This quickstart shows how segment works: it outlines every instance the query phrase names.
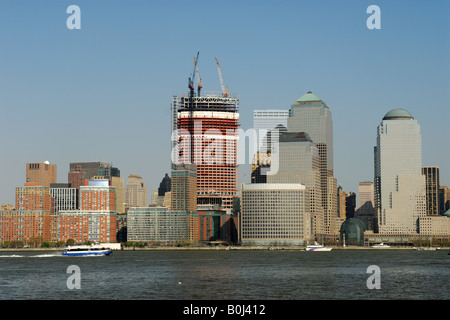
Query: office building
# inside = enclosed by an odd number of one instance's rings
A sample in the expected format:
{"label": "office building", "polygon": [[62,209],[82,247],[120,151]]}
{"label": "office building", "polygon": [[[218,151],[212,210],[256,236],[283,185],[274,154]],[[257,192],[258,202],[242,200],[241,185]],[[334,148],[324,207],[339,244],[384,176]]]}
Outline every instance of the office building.
{"label": "office building", "polygon": [[440,214],[439,205],[439,168],[434,166],[428,166],[422,168],[422,172],[425,177],[426,195],[426,212],[427,216],[437,216]]}
{"label": "office building", "polygon": [[134,174],[128,175],[127,183],[124,190],[124,201],[126,206],[131,207],[146,207],[148,203],[147,196],[148,191],[147,186],[141,176]]}
{"label": "office building", "polygon": [[81,167],[78,165],[76,165],[73,170],[75,170],[68,173],[68,182],[71,186],[73,188],[79,189],[80,186],[86,185],[86,177],[86,173],[82,171],[81,172]]}
{"label": "office building", "polygon": [[128,241],[165,241],[186,240],[189,238],[188,231],[188,225],[189,217],[186,211],[169,211],[169,209],[165,207],[133,207],[128,210],[127,217],[127,237]]}
{"label": "office building", "polygon": [[422,173],[422,154],[420,125],[409,112],[403,109],[394,109],[386,113],[377,129],[377,144],[374,149],[375,155],[375,173],[374,186],[375,192],[374,199],[378,222],[378,232],[382,234],[417,234],[419,230],[419,219],[426,216],[426,200],[425,177]]}
{"label": "office building", "polygon": [[358,188],[358,202],[359,206],[355,211],[354,216],[365,224],[365,230],[377,230],[376,225],[376,217],[374,214],[374,191],[373,182],[366,181],[364,182],[360,182]]}
{"label": "office building", "polygon": [[283,132],[279,138],[279,150],[277,164],[275,164],[275,159],[271,159],[271,174],[267,174],[267,183],[284,184],[301,184],[306,187],[307,199],[306,212],[310,213],[312,227],[311,231],[315,235],[317,240],[323,241],[326,233],[322,198],[323,194],[321,190],[320,161],[319,150],[307,133],[301,132]]}
{"label": "office building", "polygon": [[240,240],[243,245],[303,245],[312,241],[309,212],[308,211],[308,198],[306,194],[306,187],[299,183],[277,183],[253,184],[243,184],[241,190],[242,194],[241,201],[241,214],[239,223],[240,233]]}
{"label": "office building", "polygon": [[197,169],[195,165],[187,164],[182,164],[180,165],[175,165],[172,171],[171,188],[171,210],[177,211],[184,210],[189,212],[193,212],[197,210]]}
{"label": "office building", "polygon": [[358,208],[362,207],[362,206],[368,202],[373,206],[374,202],[374,193],[373,182],[367,181],[363,182],[360,182],[358,186]]}
{"label": "office building", "polygon": [[321,196],[323,211],[325,233],[329,235],[332,241],[339,233],[339,226],[337,226],[337,181],[334,176],[333,161],[333,123],[331,111],[327,104],[310,91],[298,99],[291,105],[287,125],[288,132],[304,132],[308,134],[312,141],[318,147],[321,186],[322,198]]}
{"label": "office building", "polygon": [[57,183],[57,169],[56,164],[51,164],[47,161],[41,163],[26,163],[26,183],[35,183],[41,186],[49,187],[51,183]]}

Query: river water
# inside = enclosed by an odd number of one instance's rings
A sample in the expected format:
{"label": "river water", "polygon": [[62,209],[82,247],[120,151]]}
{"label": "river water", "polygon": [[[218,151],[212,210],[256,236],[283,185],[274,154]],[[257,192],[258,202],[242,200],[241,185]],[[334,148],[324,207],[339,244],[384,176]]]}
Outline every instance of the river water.
{"label": "river water", "polygon": [[[64,257],[58,252],[45,251],[39,252],[8,251],[0,252],[0,300],[197,300],[354,300],[391,299],[450,300],[450,257],[445,250],[429,251],[401,250],[334,250],[330,252],[308,252],[297,250],[189,250],[115,251],[110,256],[94,257]],[[380,285],[371,289],[368,283]],[[70,266],[78,268],[74,274]],[[371,266],[375,266],[378,271],[372,271]]]}

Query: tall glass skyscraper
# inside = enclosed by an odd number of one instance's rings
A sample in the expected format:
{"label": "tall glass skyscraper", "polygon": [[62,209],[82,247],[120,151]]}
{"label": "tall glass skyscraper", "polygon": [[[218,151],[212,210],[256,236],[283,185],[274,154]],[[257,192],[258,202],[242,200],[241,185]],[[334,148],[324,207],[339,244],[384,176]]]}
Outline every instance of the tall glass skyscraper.
{"label": "tall glass skyscraper", "polygon": [[377,144],[374,150],[375,171],[374,188],[375,195],[374,199],[378,220],[378,232],[384,234],[415,234],[419,232],[419,219],[426,216],[426,206],[425,177],[422,173],[421,133],[419,124],[408,111],[401,109],[393,109],[386,114],[377,129]]}
{"label": "tall glass skyscraper", "polygon": [[287,128],[288,132],[306,132],[317,147],[319,155],[319,165],[321,185],[322,200],[322,204],[324,215],[324,233],[331,235],[338,233],[337,218],[337,181],[334,177],[333,164],[333,124],[331,111],[324,101],[319,98],[313,93],[309,91],[294,102],[291,107],[287,124]]}

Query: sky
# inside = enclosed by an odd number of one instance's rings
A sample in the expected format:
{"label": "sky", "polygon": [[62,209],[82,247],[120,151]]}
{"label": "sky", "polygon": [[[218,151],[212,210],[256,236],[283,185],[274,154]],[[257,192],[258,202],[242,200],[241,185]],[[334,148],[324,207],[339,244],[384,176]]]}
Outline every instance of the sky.
{"label": "sky", "polygon": [[[57,165],[58,182],[66,182],[70,162],[89,161],[107,161],[119,168],[125,181],[129,174],[141,174],[150,191],[157,189],[165,174],[170,172],[171,137],[170,112],[172,97],[187,92],[188,79],[193,69],[193,57],[199,52],[198,64],[205,91],[220,91],[215,56],[219,59],[226,84],[239,98],[241,128],[245,130],[252,128],[252,115],[254,109],[289,109],[293,102],[310,90],[327,103],[332,112],[334,131],[334,175],[346,192],[357,192],[359,181],[373,181],[373,148],[376,143],[376,129],[385,114],[393,108],[405,108],[421,124],[423,164],[439,166],[441,184],[450,186],[450,154],[448,129],[450,100],[450,1],[366,1],[362,0],[322,1],[272,1],[264,0],[192,1],[44,0],[38,1],[0,0],[0,204],[15,203],[15,188],[24,184],[26,163],[47,161]],[[371,4],[380,7],[380,29],[369,29],[366,23],[373,13],[366,10]],[[68,29],[67,22],[73,13],[66,10],[71,4],[80,7],[80,29]],[[249,165],[241,165],[240,183],[249,182]]]}

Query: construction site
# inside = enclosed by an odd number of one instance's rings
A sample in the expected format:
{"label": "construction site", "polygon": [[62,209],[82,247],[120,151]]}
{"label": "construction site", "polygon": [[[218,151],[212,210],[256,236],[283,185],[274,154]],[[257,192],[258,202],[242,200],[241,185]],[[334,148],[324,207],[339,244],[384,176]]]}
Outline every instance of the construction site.
{"label": "construction site", "polygon": [[239,112],[238,106],[239,100],[236,95],[230,94],[224,82],[220,64],[216,57],[217,69],[222,91],[218,92],[202,92],[203,87],[198,67],[198,53],[194,60],[194,69],[188,80],[188,93],[173,97],[172,110],[172,131],[177,130],[177,136],[178,140],[173,142],[177,155],[177,162],[197,165],[197,205],[219,205],[222,210],[230,213],[233,206],[233,199],[238,195],[238,159],[237,150],[238,146]]}

